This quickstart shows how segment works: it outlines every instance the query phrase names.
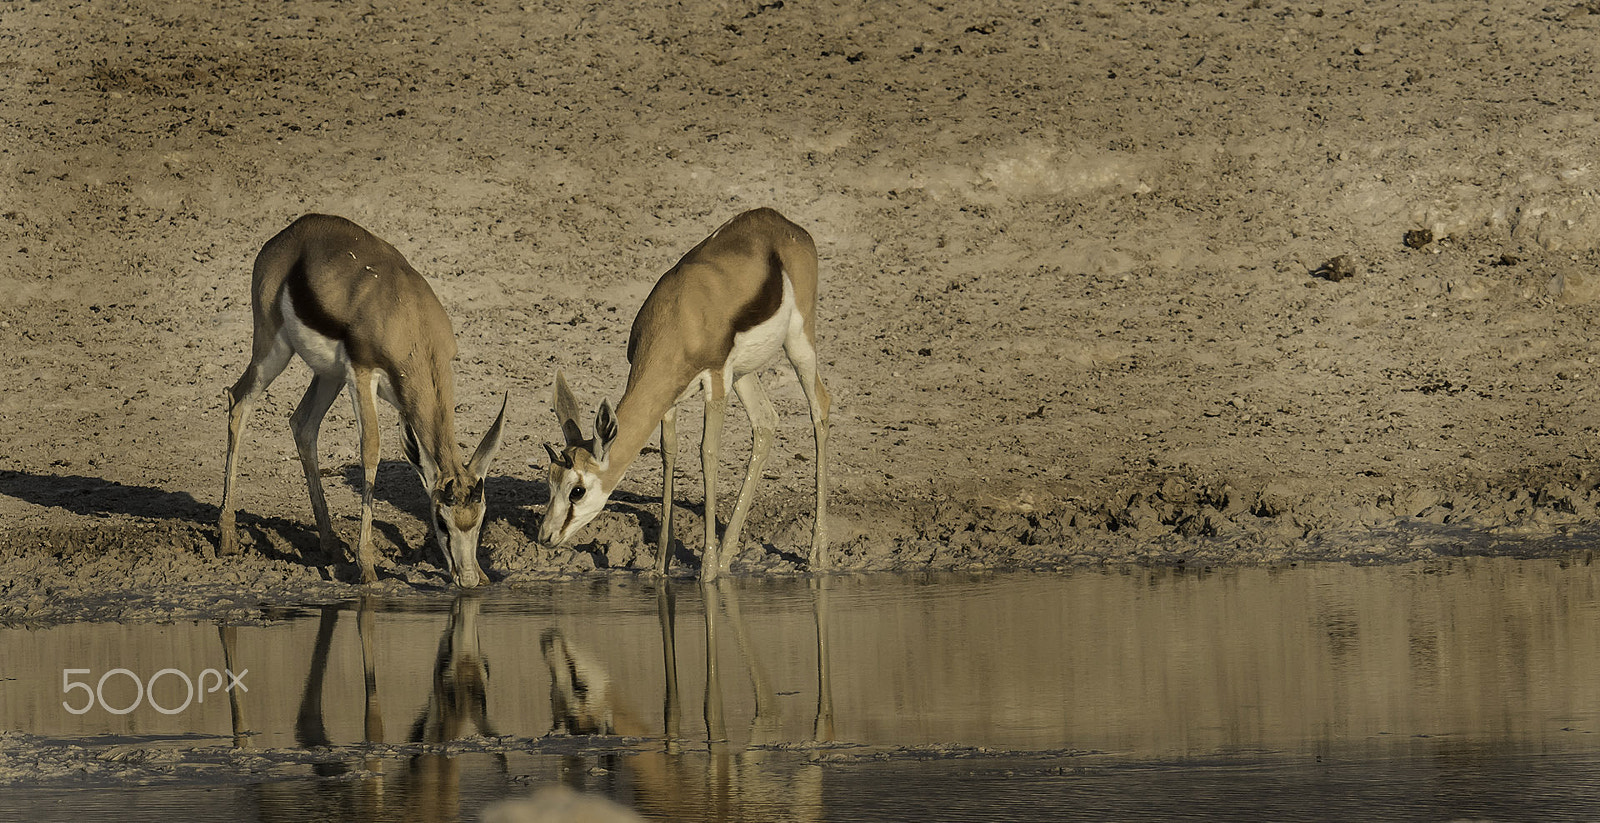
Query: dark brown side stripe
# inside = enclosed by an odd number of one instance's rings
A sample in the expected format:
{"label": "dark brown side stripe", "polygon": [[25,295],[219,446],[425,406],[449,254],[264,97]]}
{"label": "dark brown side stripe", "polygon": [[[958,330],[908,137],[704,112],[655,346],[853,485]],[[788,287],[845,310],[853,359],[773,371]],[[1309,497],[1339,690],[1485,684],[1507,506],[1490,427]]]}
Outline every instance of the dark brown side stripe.
{"label": "dark brown side stripe", "polygon": [[746,331],[775,315],[782,303],[783,289],[782,263],[778,253],[775,249],[769,252],[768,261],[768,271],[759,293],[733,317],[728,345],[732,347],[732,336]]}
{"label": "dark brown side stripe", "polygon": [[306,269],[307,263],[303,255],[295,260],[287,275],[285,284],[292,302],[295,316],[309,328],[326,337],[343,342],[346,337],[346,329],[334,318],[330,315],[311,289]]}

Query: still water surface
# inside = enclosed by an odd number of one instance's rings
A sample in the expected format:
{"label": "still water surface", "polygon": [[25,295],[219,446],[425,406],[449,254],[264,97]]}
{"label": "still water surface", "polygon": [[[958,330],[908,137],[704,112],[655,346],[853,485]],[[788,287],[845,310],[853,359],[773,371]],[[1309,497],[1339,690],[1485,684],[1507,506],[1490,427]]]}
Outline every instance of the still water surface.
{"label": "still water surface", "polygon": [[[606,795],[653,819],[818,820],[1358,820],[1595,820],[1600,814],[1600,576],[1586,561],[1475,559],[1385,567],[1329,565],[1196,571],[1149,569],[1043,575],[880,577],[656,583],[641,579],[589,580],[455,598],[439,596],[276,611],[260,626],[83,624],[0,632],[0,729],[145,764],[131,771],[0,787],[0,819],[475,820],[487,804],[557,782]],[[119,666],[146,680],[158,670],[242,669],[245,687],[167,715],[144,704],[125,714],[65,711],[62,671],[89,668],[89,682]],[[130,677],[105,681],[104,704],[124,708],[138,697]],[[182,678],[166,675],[150,692],[162,707],[184,703]]]}

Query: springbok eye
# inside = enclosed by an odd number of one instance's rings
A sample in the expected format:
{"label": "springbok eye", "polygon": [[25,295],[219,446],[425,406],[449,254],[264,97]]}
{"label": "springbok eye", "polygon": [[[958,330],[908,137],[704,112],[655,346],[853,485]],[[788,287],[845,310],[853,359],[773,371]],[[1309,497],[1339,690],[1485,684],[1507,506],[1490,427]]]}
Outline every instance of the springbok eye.
{"label": "springbok eye", "polygon": [[580,486],[574,486],[569,493],[569,501],[575,503],[582,499],[585,493],[584,487]]}

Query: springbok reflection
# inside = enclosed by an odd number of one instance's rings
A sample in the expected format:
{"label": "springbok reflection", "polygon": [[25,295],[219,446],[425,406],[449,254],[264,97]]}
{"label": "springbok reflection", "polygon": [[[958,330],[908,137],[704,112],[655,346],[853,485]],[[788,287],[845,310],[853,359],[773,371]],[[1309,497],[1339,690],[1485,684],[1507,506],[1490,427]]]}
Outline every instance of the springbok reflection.
{"label": "springbok reflection", "polygon": [[[363,596],[355,605],[357,632],[361,648],[364,684],[363,750],[356,759],[319,761],[313,768],[317,776],[347,776],[344,780],[319,784],[318,793],[341,795],[325,800],[343,810],[347,819],[371,820],[392,819],[454,822],[460,818],[460,765],[456,755],[425,749],[412,755],[402,771],[388,774],[380,745],[386,741],[376,673],[375,600]],[[475,735],[495,736],[488,714],[488,663],[479,646],[478,619],[481,601],[477,593],[463,592],[453,602],[448,623],[440,638],[431,673],[431,690],[412,724],[408,743],[432,747]],[[326,748],[335,745],[327,732],[323,700],[331,646],[340,613],[349,610],[348,604],[321,608],[309,669],[302,690],[294,728],[295,743],[303,748]],[[276,790],[271,783],[261,785],[263,819],[275,819],[267,811],[274,806],[300,810],[304,804],[299,798],[272,798]],[[243,725],[244,710],[237,699],[231,704],[236,745],[246,745],[250,737]],[[224,654],[230,665],[235,656],[233,636],[223,630]]]}
{"label": "springbok reflection", "polygon": [[[551,677],[552,732],[576,735],[613,735],[661,741],[633,754],[599,756],[604,786],[585,786],[594,771],[581,756],[570,756],[563,779],[577,789],[602,789],[613,797],[631,799],[632,805],[648,815],[668,819],[769,817],[760,809],[775,802],[783,804],[785,817],[798,820],[821,816],[821,766],[810,762],[792,763],[787,774],[773,771],[766,757],[772,746],[784,742],[775,693],[758,654],[751,644],[735,588],[726,579],[700,584],[705,603],[705,749],[690,744],[680,731],[681,698],[677,668],[674,583],[665,580],[657,590],[665,682],[663,726],[659,733],[637,718],[602,664],[556,629],[545,630],[539,645]],[[725,614],[754,694],[755,713],[750,725],[749,744],[736,749],[729,742],[723,708],[720,645]],[[813,587],[818,649],[818,698],[813,742],[831,739],[833,725],[827,649],[826,582],[818,580]]]}
{"label": "springbok reflection", "polygon": [[[481,603],[479,597],[471,593],[462,593],[453,602],[449,624],[440,639],[432,674],[432,688],[427,702],[413,723],[410,742],[437,745],[472,735],[496,736],[488,717],[487,692],[489,666],[480,649],[477,621]],[[460,761],[455,755],[429,751],[412,756],[407,776],[407,818],[443,821],[458,819],[460,804]],[[497,756],[502,772],[505,764],[504,756]]]}
{"label": "springbok reflection", "polygon": [[[415,595],[326,609],[267,608],[259,625],[91,624],[0,630],[0,749],[14,766],[3,793],[17,819],[469,819],[488,803],[578,782],[656,818],[805,818],[822,784],[829,818],[981,820],[1012,819],[1020,809],[1070,809],[1101,819],[1233,818],[1242,807],[1282,819],[1590,819],[1599,764],[1600,567],[1587,556],[1545,562],[1481,557],[1379,568],[1315,564],[1297,568],[1135,569],[1067,574],[737,580],[709,589],[622,576],[495,588],[479,603]],[[150,679],[159,665],[186,673],[226,668],[243,673],[250,689],[208,694],[175,717],[158,709],[185,701],[181,678],[163,674],[162,691],[128,714],[65,711],[62,670],[127,668]],[[37,761],[42,781],[70,781],[69,789],[18,783]],[[406,740],[443,740],[492,728],[502,736],[433,744]],[[849,747],[819,745],[834,724]],[[116,787],[79,789],[99,774]],[[220,752],[231,731],[244,750]]]}

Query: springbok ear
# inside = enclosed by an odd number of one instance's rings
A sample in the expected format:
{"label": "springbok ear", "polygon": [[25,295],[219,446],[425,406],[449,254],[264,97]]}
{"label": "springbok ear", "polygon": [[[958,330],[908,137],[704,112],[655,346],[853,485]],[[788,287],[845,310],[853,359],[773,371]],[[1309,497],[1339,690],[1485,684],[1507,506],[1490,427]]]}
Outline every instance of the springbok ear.
{"label": "springbok ear", "polygon": [[608,400],[603,400],[596,415],[595,428],[596,435],[594,452],[597,461],[603,462],[607,459],[607,455],[618,434],[618,425],[616,417]]}
{"label": "springbok ear", "polygon": [[421,449],[415,433],[410,426],[402,421],[402,446],[406,458],[413,466],[418,473],[426,490],[432,490],[437,476],[437,466],[429,455]]}
{"label": "springbok ear", "polygon": [[504,415],[509,402],[509,392],[503,401],[501,410],[468,463],[467,470],[481,482],[485,479],[488,471],[502,442]]}
{"label": "springbok ear", "polygon": [[561,426],[564,439],[568,446],[582,444],[584,440],[579,423],[580,407],[565,381],[562,373],[558,370],[556,378],[554,400],[554,408]]}

